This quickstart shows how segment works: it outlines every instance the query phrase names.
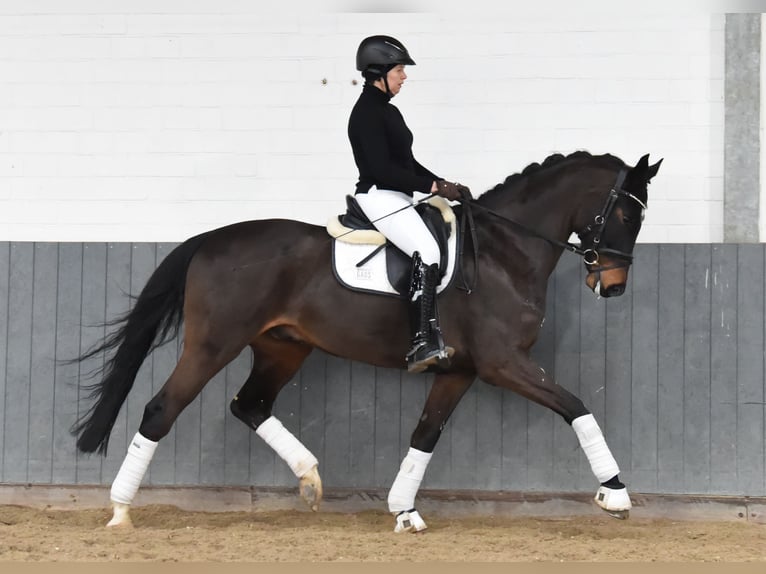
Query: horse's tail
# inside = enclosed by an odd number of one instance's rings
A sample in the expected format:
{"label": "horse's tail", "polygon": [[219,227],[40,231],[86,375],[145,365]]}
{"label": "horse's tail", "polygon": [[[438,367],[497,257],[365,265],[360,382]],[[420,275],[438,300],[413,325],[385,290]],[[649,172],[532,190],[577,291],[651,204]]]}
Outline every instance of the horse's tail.
{"label": "horse's tail", "polygon": [[88,411],[81,416],[71,428],[71,433],[77,436],[77,446],[80,451],[91,453],[97,450],[102,454],[106,454],[110,433],[123,403],[132,387],[139,368],[152,350],[177,336],[183,319],[183,309],[187,270],[193,256],[208,234],[202,234],[189,239],[174,249],[158,266],[139,295],[133,308],[124,315],[106,324],[121,327],[96,347],[89,350],[71,362],[80,362],[105,351],[117,350],[102,368],[102,381],[83,387],[90,391],[89,398],[95,401]]}

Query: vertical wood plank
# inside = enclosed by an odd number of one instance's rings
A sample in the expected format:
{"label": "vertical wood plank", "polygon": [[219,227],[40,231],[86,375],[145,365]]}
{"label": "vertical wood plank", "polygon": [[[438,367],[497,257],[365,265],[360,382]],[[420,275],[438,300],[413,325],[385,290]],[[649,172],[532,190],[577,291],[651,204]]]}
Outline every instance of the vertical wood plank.
{"label": "vertical wood plank", "polygon": [[499,388],[490,386],[477,380],[473,386],[477,396],[476,409],[476,467],[475,477],[467,482],[462,488],[474,488],[494,491],[502,489],[503,479],[502,473],[503,467],[502,399],[503,390]]}
{"label": "vertical wood plank", "polygon": [[55,374],[56,312],[56,280],[58,257],[58,249],[56,243],[35,243],[32,325],[32,339],[29,386],[30,390],[28,481],[34,483],[50,483],[52,479],[54,384]]}
{"label": "vertical wood plank", "polygon": [[[106,277],[106,244],[92,243],[85,243],[82,247],[82,282],[80,324],[80,354],[85,353],[103,340],[105,333],[104,323],[105,319]],[[78,482],[85,484],[97,484],[101,483],[102,465],[102,458],[98,456],[90,456],[78,452],[77,461]],[[104,359],[103,354],[81,362],[80,367],[81,376],[103,369]]]}
{"label": "vertical wood plank", "polygon": [[660,320],[658,336],[658,466],[658,487],[662,492],[675,493],[683,491],[684,429],[684,366],[682,358],[684,354],[684,300],[685,278],[685,254],[683,245],[660,245],[659,250],[659,277],[658,316]]}
{"label": "vertical wood plank", "polygon": [[201,417],[200,422],[200,449],[199,453],[200,465],[200,483],[204,485],[219,485],[224,483],[225,453],[225,424],[224,419],[227,409],[225,370],[220,370],[206,385],[199,396]]}
{"label": "vertical wood plank", "polygon": [[376,487],[388,487],[392,484],[400,466],[403,453],[399,452],[400,438],[400,428],[401,380],[399,371],[388,369],[376,368],[375,417],[376,421],[374,443],[375,452],[374,469],[374,479]]}
{"label": "vertical wood plank", "polygon": [[710,471],[710,284],[710,245],[686,245],[686,254],[684,368],[684,460],[685,488],[691,492],[707,492],[709,487]]}
{"label": "vertical wood plank", "polygon": [[[656,492],[658,488],[657,479],[657,411],[657,375],[658,289],[659,252],[656,246],[641,245],[637,247],[632,271],[632,325],[628,325],[619,335],[620,340],[632,341],[632,352],[621,353],[612,347],[608,348],[609,362],[614,365],[613,377],[623,383],[614,387],[614,394],[624,399],[617,405],[610,405],[609,415],[614,421],[608,436],[619,465],[627,471],[622,481],[629,480],[632,490],[643,492]],[[629,376],[620,378],[620,371],[626,372],[625,365],[630,365]],[[613,434],[622,438],[612,442]]]}
{"label": "vertical wood plank", "polygon": [[[432,375],[412,374],[403,371],[400,375],[401,379],[400,413],[399,450],[400,458],[404,457],[410,446],[412,434],[417,425],[425,403],[428,381],[432,379]],[[427,481],[424,476],[423,484]],[[428,470],[426,476],[431,472]]]}
{"label": "vertical wood plank", "polygon": [[6,369],[6,402],[4,442],[5,460],[10,461],[4,469],[3,482],[28,482],[27,464],[29,452],[30,371],[32,330],[34,247],[33,243],[11,243],[8,312],[8,331]]}
{"label": "vertical wood plank", "polygon": [[323,478],[323,482],[329,486],[347,487],[352,483],[350,461],[351,435],[351,366],[350,361],[336,357],[326,356],[326,411],[324,457],[320,462],[320,472]]}
{"label": "vertical wood plank", "polygon": [[470,488],[484,471],[477,463],[477,409],[478,403],[476,386],[472,386],[465,394],[454,410],[449,423],[452,429],[450,449],[451,459],[451,474],[449,488]]}
{"label": "vertical wood plank", "polygon": [[350,486],[365,487],[371,487],[375,485],[374,474],[375,459],[374,442],[376,422],[375,417],[375,400],[377,383],[376,378],[376,369],[372,366],[360,363],[351,362],[351,397],[349,460],[350,471],[349,476]]}
{"label": "vertical wood plank", "polygon": [[[78,402],[78,384],[84,382],[79,365],[57,362],[55,370],[53,457],[53,482],[59,484],[78,484],[76,463],[77,455],[75,439],[67,432],[78,416],[78,409],[88,408],[86,405],[80,406]],[[58,269],[56,338],[57,360],[65,361],[77,358],[80,353],[80,325],[82,282],[82,259],[83,245],[78,243],[67,243],[58,245]]]}
{"label": "vertical wood plank", "polygon": [[325,453],[326,389],[326,370],[327,354],[315,349],[308,357],[301,368],[301,403],[299,436],[300,440],[306,447],[319,460],[320,468],[324,468]]}
{"label": "vertical wood plank", "polygon": [[[113,321],[125,315],[130,308],[132,244],[128,243],[108,243],[106,257],[106,308],[105,317],[107,321]],[[125,403],[119,412],[111,433],[107,455],[102,462],[102,483],[110,485],[117,473],[125,457],[128,446],[128,440],[134,436],[137,428],[128,428],[127,409]],[[107,336],[116,331],[120,326],[110,326],[106,328]],[[81,396],[80,406],[81,410],[89,407],[90,401],[83,401]],[[105,360],[109,360],[113,355],[113,351],[106,355]],[[86,382],[91,383],[100,381],[101,377]]]}
{"label": "vertical wood plank", "polygon": [[712,245],[711,262],[711,339],[710,357],[711,373],[710,442],[711,470],[710,490],[717,493],[732,494],[740,492],[737,488],[737,449],[736,445],[737,425],[737,303],[736,294],[738,290],[737,264],[738,246],[732,245]]}
{"label": "vertical wood plank", "polygon": [[737,354],[739,367],[737,381],[737,450],[738,490],[743,493],[759,492],[764,486],[764,381],[764,258],[762,245],[739,245],[737,298],[739,311],[737,326]]}
{"label": "vertical wood plank", "polygon": [[[8,335],[9,301],[10,255],[11,246],[10,242],[0,242],[0,418],[0,480],[3,480],[6,462],[4,445],[5,439],[6,399],[7,379],[7,351]],[[9,458],[7,464],[12,464]]]}

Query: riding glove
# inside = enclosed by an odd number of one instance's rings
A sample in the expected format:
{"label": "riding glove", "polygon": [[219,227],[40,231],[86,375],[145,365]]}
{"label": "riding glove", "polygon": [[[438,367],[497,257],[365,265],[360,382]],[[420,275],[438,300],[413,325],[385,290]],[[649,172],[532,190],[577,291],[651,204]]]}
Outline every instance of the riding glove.
{"label": "riding glove", "polygon": [[471,199],[472,197],[468,187],[459,183],[455,183],[444,180],[438,180],[436,183],[437,189],[436,194],[445,198],[451,201],[454,201],[462,199]]}

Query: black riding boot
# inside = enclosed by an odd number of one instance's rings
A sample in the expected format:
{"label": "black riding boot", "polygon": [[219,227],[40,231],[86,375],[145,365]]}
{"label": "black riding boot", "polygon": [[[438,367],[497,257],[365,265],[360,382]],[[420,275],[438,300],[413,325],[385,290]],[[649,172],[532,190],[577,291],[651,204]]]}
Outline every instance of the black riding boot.
{"label": "black riding boot", "polygon": [[436,305],[436,289],[439,279],[438,264],[427,266],[422,263],[418,253],[414,254],[413,261],[413,273],[410,291],[410,319],[413,335],[412,346],[406,357],[409,372],[422,372],[434,365],[446,369],[450,363],[450,356],[454,353],[454,349],[450,347],[445,347],[439,326]]}

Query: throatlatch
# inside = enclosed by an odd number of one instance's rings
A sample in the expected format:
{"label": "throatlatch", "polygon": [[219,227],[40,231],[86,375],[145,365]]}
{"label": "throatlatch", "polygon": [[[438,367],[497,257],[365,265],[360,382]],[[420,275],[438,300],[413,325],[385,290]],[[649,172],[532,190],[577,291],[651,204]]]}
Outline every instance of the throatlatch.
{"label": "throatlatch", "polygon": [[441,368],[449,367],[451,355],[455,353],[453,348],[445,346],[439,325],[436,303],[436,288],[439,281],[439,273],[438,264],[424,265],[417,250],[413,255],[412,279],[410,289],[410,319],[412,335],[412,346],[406,357],[409,372],[415,373],[424,371],[430,367],[435,365]]}

